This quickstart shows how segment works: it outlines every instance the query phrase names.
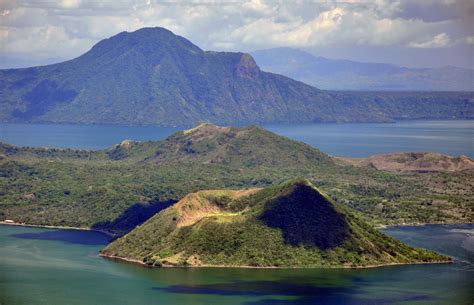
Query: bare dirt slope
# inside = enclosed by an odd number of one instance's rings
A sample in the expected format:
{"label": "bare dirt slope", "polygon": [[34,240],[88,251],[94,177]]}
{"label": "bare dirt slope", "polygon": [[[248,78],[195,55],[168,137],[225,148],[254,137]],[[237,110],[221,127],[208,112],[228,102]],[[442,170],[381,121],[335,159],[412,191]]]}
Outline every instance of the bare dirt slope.
{"label": "bare dirt slope", "polygon": [[470,170],[474,170],[474,160],[466,156],[455,157],[447,155],[435,153],[395,153],[389,154],[371,156],[367,158],[339,158],[343,161],[357,166],[369,166],[380,170],[384,170],[394,172],[405,172],[409,171],[424,172],[453,172]]}

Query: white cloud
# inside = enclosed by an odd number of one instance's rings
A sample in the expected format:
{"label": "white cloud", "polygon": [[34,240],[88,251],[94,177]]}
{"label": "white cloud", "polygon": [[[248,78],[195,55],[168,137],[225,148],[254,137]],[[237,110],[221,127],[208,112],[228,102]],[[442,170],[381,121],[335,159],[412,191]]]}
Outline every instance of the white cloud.
{"label": "white cloud", "polygon": [[61,4],[63,7],[68,9],[75,8],[79,7],[79,6],[81,2],[80,0],[63,0]]}
{"label": "white cloud", "polygon": [[441,48],[446,47],[451,45],[451,40],[449,36],[445,33],[441,33],[437,35],[428,40],[420,42],[413,42],[409,43],[409,47],[418,48]]}
{"label": "white cloud", "polygon": [[[163,26],[187,38],[204,49],[233,50],[250,50],[282,46],[306,47],[397,46],[417,48],[432,48],[448,46],[454,41],[470,42],[463,37],[474,35],[474,30],[464,27],[456,20],[425,21],[414,14],[404,18],[398,17],[407,2],[403,0],[378,0],[371,2],[357,0],[335,1],[279,1],[275,0],[219,1],[186,1],[180,2],[144,0],[117,0],[113,1],[65,0],[60,1],[46,0],[0,0],[0,54],[26,54],[33,57],[39,54],[48,54],[52,57],[72,58],[79,55],[88,49],[96,42],[122,31],[132,31],[147,26]],[[428,10],[435,0],[424,6]]]}
{"label": "white cloud", "polygon": [[474,45],[474,36],[469,36],[465,38],[465,40],[468,44],[473,45]]}

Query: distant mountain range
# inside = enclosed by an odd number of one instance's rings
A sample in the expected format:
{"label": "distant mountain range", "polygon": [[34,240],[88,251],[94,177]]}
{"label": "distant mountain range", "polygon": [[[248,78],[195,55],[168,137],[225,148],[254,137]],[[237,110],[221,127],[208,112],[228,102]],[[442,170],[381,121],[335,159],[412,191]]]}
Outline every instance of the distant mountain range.
{"label": "distant mountain range", "polygon": [[256,51],[251,53],[262,70],[284,75],[322,89],[335,90],[359,90],[416,91],[474,91],[474,70],[450,66],[439,68],[410,68],[381,63],[369,63],[340,59],[332,59],[313,55],[301,50],[289,48],[276,48]]}
{"label": "distant mountain range", "polygon": [[237,53],[204,51],[184,38],[162,28],[144,28],[131,33],[124,32],[99,42],[89,51],[76,59],[52,65],[21,69],[0,70],[0,122],[106,123],[119,124],[192,125],[198,122],[207,121],[225,124],[235,123],[354,122],[385,122],[397,119],[417,119],[474,118],[474,95],[470,93],[425,93],[349,92],[323,91],[281,75],[261,71],[251,56],[244,53]]}

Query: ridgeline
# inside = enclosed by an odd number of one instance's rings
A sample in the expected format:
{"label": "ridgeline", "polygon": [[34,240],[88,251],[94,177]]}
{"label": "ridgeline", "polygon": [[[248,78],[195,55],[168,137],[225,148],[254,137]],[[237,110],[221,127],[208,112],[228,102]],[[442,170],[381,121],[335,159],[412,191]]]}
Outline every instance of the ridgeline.
{"label": "ridgeline", "polygon": [[400,119],[459,119],[474,118],[473,92],[372,92],[324,91],[284,76],[262,71],[249,54],[241,53],[204,51],[189,41],[163,28],[144,28],[133,32],[123,32],[99,42],[89,51],[75,59],[52,65],[20,69],[0,70],[0,122],[51,122],[62,123],[151,124],[166,126],[184,126],[206,121],[222,124],[251,123],[351,122],[388,122]]}

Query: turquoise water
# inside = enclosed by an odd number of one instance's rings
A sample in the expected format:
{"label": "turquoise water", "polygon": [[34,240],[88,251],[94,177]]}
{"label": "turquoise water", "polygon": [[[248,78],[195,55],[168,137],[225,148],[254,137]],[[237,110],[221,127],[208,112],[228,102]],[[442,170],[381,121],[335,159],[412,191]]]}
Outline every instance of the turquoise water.
{"label": "turquoise water", "polygon": [[84,231],[43,229],[22,227],[0,226],[0,305],[62,305],[69,304],[100,305],[191,304],[245,304],[249,305],[266,304],[353,304],[357,305],[388,304],[473,304],[474,295],[474,225],[460,225],[452,226],[430,225],[431,226],[391,228],[385,232],[413,245],[427,247],[455,257],[456,263],[451,264],[400,266],[356,270],[320,269],[275,269],[271,270],[214,268],[198,269],[175,268],[171,269],[149,269],[139,266],[102,259],[97,256],[97,251],[107,243],[108,238],[100,233]]}
{"label": "turquoise water", "polygon": [[[267,129],[290,138],[302,141],[332,155],[359,157],[382,153],[410,151],[427,151],[444,153],[452,155],[467,155],[474,158],[474,119],[464,121],[403,121],[391,124],[307,124],[285,125],[263,125]],[[118,143],[125,139],[138,140],[161,140],[181,128],[166,128],[151,126],[90,125],[31,124],[0,124],[0,141],[16,145],[90,149],[106,148]]]}

